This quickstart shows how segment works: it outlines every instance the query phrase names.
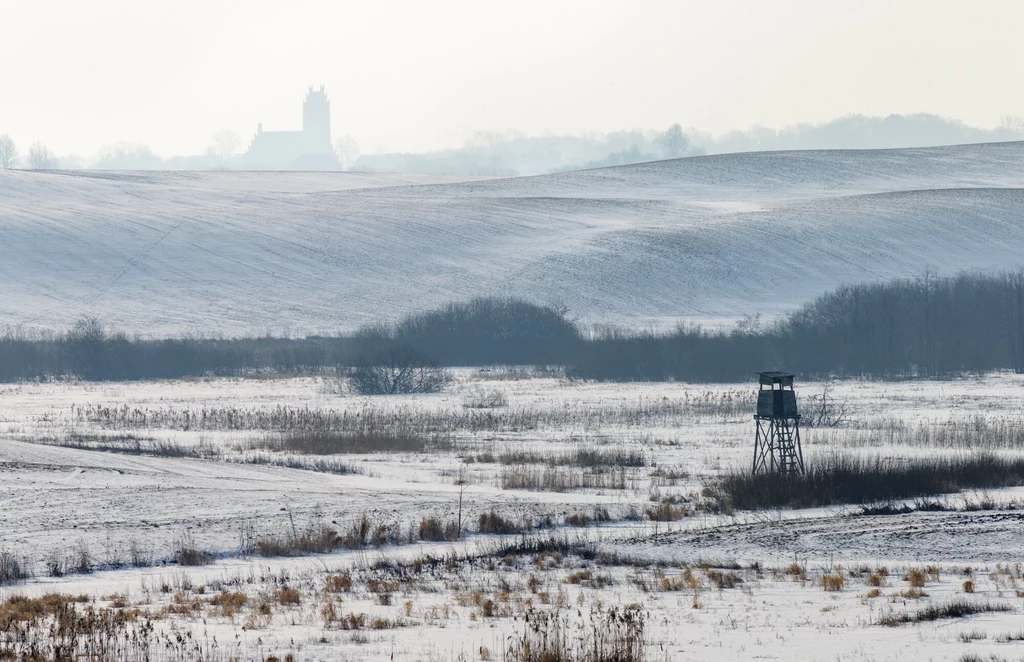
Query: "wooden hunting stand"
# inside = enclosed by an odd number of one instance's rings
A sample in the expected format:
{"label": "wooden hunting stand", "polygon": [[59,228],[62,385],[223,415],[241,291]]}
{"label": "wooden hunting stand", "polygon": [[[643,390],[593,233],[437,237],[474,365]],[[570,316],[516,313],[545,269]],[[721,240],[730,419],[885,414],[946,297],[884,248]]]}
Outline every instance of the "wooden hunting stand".
{"label": "wooden hunting stand", "polygon": [[804,473],[804,468],[799,431],[800,416],[798,412],[794,388],[794,374],[780,372],[760,372],[759,376],[760,382],[757,405],[757,412],[754,416],[756,427],[752,470],[754,474],[761,473]]}

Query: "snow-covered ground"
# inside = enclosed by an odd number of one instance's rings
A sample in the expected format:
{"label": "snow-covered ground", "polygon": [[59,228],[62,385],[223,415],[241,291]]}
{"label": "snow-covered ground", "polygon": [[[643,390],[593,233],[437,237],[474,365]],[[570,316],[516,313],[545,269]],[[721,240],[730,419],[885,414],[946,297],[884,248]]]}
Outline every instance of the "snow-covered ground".
{"label": "snow-covered ground", "polygon": [[[106,384],[69,382],[0,385],[0,549],[26,561],[34,576],[0,590],[0,595],[84,594],[101,606],[118,602],[157,614],[156,628],[236,647],[243,659],[295,653],[297,659],[498,659],[530,607],[586,621],[591,609],[639,605],[646,615],[650,659],[953,660],[968,652],[1019,659],[1024,559],[1024,488],[943,497],[952,505],[985,499],[997,503],[992,510],[863,515],[854,507],[724,514],[699,513],[671,522],[650,521],[643,512],[665,498],[696,507],[703,485],[724,469],[746,464],[752,443],[752,384],[603,384],[571,382],[546,373],[462,370],[448,391],[433,396],[357,397],[321,378],[215,379]],[[1013,431],[1024,425],[1024,376],[1003,374],[945,381],[878,382],[848,381],[831,385],[831,395],[849,410],[841,428],[804,430],[807,457],[836,450],[898,457],[963,451],[953,437],[901,437],[895,445],[892,430],[1002,429],[991,449],[1009,454],[1024,451]],[[451,421],[453,447],[414,452],[344,456],[359,472],[347,475],[247,463],[266,443],[280,434],[242,423],[229,430],[182,421],[181,413],[267,413],[279,407],[400,421]],[[245,556],[239,549],[247,534],[286,536],[319,521],[343,530],[362,516],[408,530],[430,515],[449,521],[457,512],[461,491],[468,534],[462,542],[411,542],[292,558]],[[502,453],[563,454],[584,446],[603,451],[639,451],[646,466],[626,468],[624,486],[554,492],[502,488]],[[569,544],[562,555],[500,550],[521,537],[479,534],[477,515],[491,510],[513,519],[551,517],[557,528],[530,533],[535,540],[554,536]],[[878,623],[888,614],[910,613],[955,599],[1012,610],[890,628]],[[210,565],[179,567],[170,560],[185,536],[217,559]],[[47,560],[78,557],[85,549],[96,571],[50,577]],[[613,521],[583,529],[562,524],[566,516],[594,513],[606,508]],[[245,593],[247,602],[232,615],[208,601],[225,590]],[[464,556],[425,570],[401,565],[453,552]],[[351,591],[326,591],[327,576],[349,572],[354,583]],[[152,567],[111,567],[115,559],[126,564],[133,548],[152,557]],[[165,457],[145,452],[162,447],[194,449],[199,457]],[[506,403],[488,410],[464,407],[498,392]],[[365,627],[347,631],[339,618],[367,613]],[[825,385],[798,384],[804,408]],[[821,575],[842,575],[842,590],[824,591]],[[299,604],[281,604],[281,586],[297,589]],[[911,586],[911,569],[924,570],[924,586]],[[138,454],[98,450],[118,446]]]}
{"label": "snow-covered ground", "polygon": [[757,153],[720,155],[525,178],[461,181],[434,176],[309,173],[119,173],[3,171],[0,175],[0,324],[66,329],[80,315],[95,315],[116,328],[150,334],[190,332],[237,334],[330,332],[400,316],[479,295],[515,295],[538,303],[564,303],[581,321],[664,325],[683,318],[721,324],[747,314],[784,312],[839,284],[919,274],[928,267],[942,272],[1019,267],[1024,248],[1024,143],[1005,143],[923,149]]}

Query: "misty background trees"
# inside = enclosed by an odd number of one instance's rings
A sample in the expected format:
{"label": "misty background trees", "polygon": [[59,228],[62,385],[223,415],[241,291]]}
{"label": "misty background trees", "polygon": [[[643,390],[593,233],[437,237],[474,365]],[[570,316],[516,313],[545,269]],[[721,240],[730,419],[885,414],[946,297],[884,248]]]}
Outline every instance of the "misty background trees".
{"label": "misty background trees", "polygon": [[17,166],[19,154],[17,147],[10,134],[0,134],[0,168],[7,169]]}
{"label": "misty background trees", "polygon": [[[332,145],[341,169],[368,172],[403,172],[503,176],[530,175],[698,155],[748,151],[894,148],[1024,140],[1024,118],[1006,116],[996,128],[982,129],[929,113],[877,117],[850,115],[820,124],[802,124],[776,129],[757,126],[716,136],[676,123],[662,130],[636,129],[597,134],[527,136],[517,131],[478,131],[469,136],[461,147],[420,153],[364,154],[353,136],[345,134]],[[200,170],[237,168],[236,157],[245,146],[238,133],[228,128],[214,132],[203,155],[160,157],[146,144],[117,142],[107,145],[88,158],[71,155],[60,158],[41,144],[36,160],[20,158],[14,142],[7,133],[0,136],[0,167],[64,168]]]}
{"label": "misty background trees", "polygon": [[361,153],[359,145],[351,135],[345,135],[335,141],[334,147],[336,155],[341,166],[342,170],[351,170],[357,161]]}
{"label": "misty background trees", "polygon": [[28,155],[28,168],[34,170],[45,170],[56,169],[58,166],[58,160],[55,154],[47,147],[38,140],[31,145]]}
{"label": "misty background trees", "polygon": [[99,169],[114,170],[148,170],[161,168],[162,160],[149,146],[142,144],[134,144],[122,142],[104,146],[97,154],[92,167]]}
{"label": "misty background trees", "polygon": [[820,296],[790,314],[767,322],[752,316],[725,330],[683,325],[670,332],[579,328],[561,307],[534,304],[510,298],[478,299],[411,316],[393,325],[375,325],[346,336],[293,339],[265,337],[232,339],[193,337],[166,339],[131,338],[105,327],[99,319],[82,319],[65,333],[30,333],[12,328],[0,335],[0,382],[73,376],[94,380],[126,380],[259,372],[345,374],[349,368],[359,368],[366,384],[389,388],[397,382],[427,385],[436,367],[503,365],[563,366],[570,378],[619,381],[735,382],[749,380],[758,370],[787,369],[806,377],[863,376],[882,378],[940,377],[997,370],[1024,372],[1024,270],[1000,274],[966,273],[941,279],[928,271],[915,278],[846,286]]}
{"label": "misty background trees", "polygon": [[230,161],[239,151],[242,142],[238,133],[229,129],[220,129],[212,134],[210,140],[210,144],[207,148],[207,153],[214,161],[220,169],[225,169]]}

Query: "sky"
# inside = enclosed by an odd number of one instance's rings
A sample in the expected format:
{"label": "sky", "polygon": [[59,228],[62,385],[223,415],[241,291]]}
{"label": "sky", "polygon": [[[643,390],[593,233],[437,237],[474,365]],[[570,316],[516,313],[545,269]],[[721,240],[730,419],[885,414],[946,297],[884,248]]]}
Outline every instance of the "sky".
{"label": "sky", "polygon": [[351,134],[365,152],[414,152],[457,146],[475,132],[516,129],[528,135],[598,133],[631,128],[663,128],[675,123],[716,134],[757,125],[776,127],[826,121],[848,114],[935,113],[988,129],[1006,115],[1024,115],[1024,49],[1019,46],[1019,28],[1024,22],[1024,2],[987,0],[960,2],[900,0],[728,1],[560,0],[501,2],[474,1],[146,0],[0,0],[4,27],[0,55],[0,129],[25,147],[38,139],[59,154],[91,155],[104,145],[120,141],[147,143],[161,156],[202,154],[213,132],[226,127],[239,133],[246,146],[260,121],[266,130],[300,129],[302,101],[308,86],[324,85],[332,104],[333,135]]}

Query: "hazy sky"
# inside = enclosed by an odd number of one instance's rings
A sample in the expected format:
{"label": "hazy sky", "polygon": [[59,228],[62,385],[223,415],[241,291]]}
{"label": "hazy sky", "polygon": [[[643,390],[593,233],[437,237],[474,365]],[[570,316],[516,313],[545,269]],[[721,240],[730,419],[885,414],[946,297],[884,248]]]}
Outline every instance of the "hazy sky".
{"label": "hazy sky", "polygon": [[716,133],[757,124],[771,126],[824,121],[850,113],[872,114],[933,112],[990,128],[1004,115],[1024,115],[1024,49],[1019,44],[1024,2],[1008,1],[690,1],[517,0],[513,2],[245,0],[0,0],[3,33],[0,60],[0,133],[9,132],[25,147],[37,138],[60,154],[92,155],[101,145],[120,140],[149,143],[160,155],[201,153],[217,128],[238,130],[246,144],[260,121],[267,130],[301,128],[301,101],[308,85],[325,85],[332,102],[334,136],[351,133],[365,151],[417,151],[460,144],[473,131],[516,128],[528,134],[599,132],[635,127],[663,128],[674,122]]}

